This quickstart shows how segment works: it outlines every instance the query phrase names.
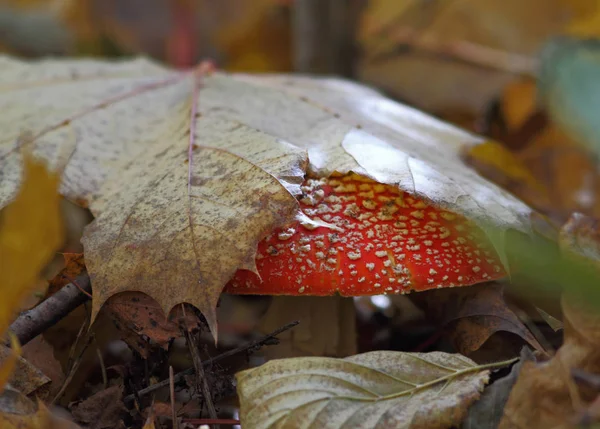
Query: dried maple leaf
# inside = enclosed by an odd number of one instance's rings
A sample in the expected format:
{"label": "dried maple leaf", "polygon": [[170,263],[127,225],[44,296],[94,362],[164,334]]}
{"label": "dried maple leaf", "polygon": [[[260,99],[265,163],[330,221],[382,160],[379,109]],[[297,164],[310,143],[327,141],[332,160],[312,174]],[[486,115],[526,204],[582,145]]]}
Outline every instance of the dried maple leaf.
{"label": "dried maple leaf", "polygon": [[[274,229],[299,217],[297,197],[306,172],[319,176],[352,171],[398,188],[464,216],[480,226],[493,225],[503,231],[509,228],[529,231],[528,207],[463,165],[458,153],[466,145],[478,144],[480,139],[388,99],[365,87],[337,80],[292,77],[213,74],[202,77],[198,71],[176,73],[144,60],[115,63],[96,61],[42,61],[30,64],[2,57],[0,64],[3,91],[0,104],[7,112],[0,121],[9,136],[26,125],[33,130],[35,152],[52,160],[55,166],[65,165],[61,192],[73,199],[88,202],[96,219],[85,231],[83,242],[93,289],[93,315],[111,295],[125,291],[142,291],[156,299],[166,314],[177,303],[187,302],[199,307],[216,333],[215,305],[222,288],[238,269],[255,270],[254,256],[258,242]],[[0,141],[0,159],[3,175],[0,185],[0,206],[13,195],[20,179],[19,155],[11,141]],[[489,238],[503,258],[503,234]]]}

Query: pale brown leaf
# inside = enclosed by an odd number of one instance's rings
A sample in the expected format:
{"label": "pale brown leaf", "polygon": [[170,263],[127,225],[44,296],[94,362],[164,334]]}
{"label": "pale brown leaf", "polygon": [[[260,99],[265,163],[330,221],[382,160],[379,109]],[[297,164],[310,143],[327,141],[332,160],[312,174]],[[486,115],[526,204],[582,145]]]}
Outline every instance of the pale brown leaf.
{"label": "pale brown leaf", "polygon": [[411,353],[384,351],[376,351],[349,357],[345,359],[323,358],[294,358],[271,361],[260,367],[237,373],[238,391],[241,406],[240,415],[242,425],[254,428],[295,427],[352,428],[446,428],[458,424],[465,415],[467,407],[480,396],[481,391],[488,380],[488,369],[497,365],[479,366],[464,356],[440,352],[426,353]]}

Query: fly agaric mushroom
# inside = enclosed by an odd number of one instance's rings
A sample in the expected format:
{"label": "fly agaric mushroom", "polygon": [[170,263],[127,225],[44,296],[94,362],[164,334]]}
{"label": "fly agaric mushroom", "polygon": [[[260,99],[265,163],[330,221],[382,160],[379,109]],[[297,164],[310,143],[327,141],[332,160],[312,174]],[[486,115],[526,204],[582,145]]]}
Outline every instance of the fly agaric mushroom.
{"label": "fly agaric mushroom", "polygon": [[240,269],[225,288],[225,292],[239,294],[327,296],[338,293],[343,296],[356,296],[403,293],[438,288],[471,285],[505,277],[505,272],[497,255],[478,229],[464,217],[433,206],[392,186],[379,183],[358,174],[352,173],[338,177],[306,180],[302,188],[303,193],[299,202],[301,210],[309,217],[334,225],[337,229],[298,222],[275,231],[259,243],[256,256],[257,273]]}

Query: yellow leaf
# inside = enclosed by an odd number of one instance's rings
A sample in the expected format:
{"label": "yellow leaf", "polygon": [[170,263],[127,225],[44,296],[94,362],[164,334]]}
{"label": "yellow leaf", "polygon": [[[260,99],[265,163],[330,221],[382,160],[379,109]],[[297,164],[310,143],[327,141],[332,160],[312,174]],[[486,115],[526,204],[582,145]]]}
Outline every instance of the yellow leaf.
{"label": "yellow leaf", "polygon": [[[40,272],[63,240],[63,229],[61,221],[59,204],[60,198],[58,193],[59,177],[56,173],[49,172],[43,162],[35,160],[29,153],[24,153],[24,178],[19,192],[14,200],[0,214],[0,272],[3,276],[0,280],[0,334],[5,333],[14,314],[20,304],[34,288]],[[0,368],[0,389],[6,382],[14,368],[16,357],[21,352],[16,338],[12,337],[12,347],[15,352]]]}
{"label": "yellow leaf", "polygon": [[150,413],[142,429],[155,429],[154,418],[153,413]]}
{"label": "yellow leaf", "polygon": [[12,352],[0,367],[0,392],[8,381],[13,372],[16,365],[17,359],[21,352],[20,344],[15,336],[10,335]]}
{"label": "yellow leaf", "polygon": [[544,192],[543,187],[523,162],[522,162],[508,149],[502,144],[492,141],[487,141],[483,143],[469,148],[468,154],[477,160],[504,173],[510,179],[518,183],[523,183],[532,188],[540,192]]}
{"label": "yellow leaf", "polygon": [[35,160],[30,154],[24,154],[24,179],[17,197],[0,214],[0,272],[2,276],[0,283],[0,291],[2,298],[0,305],[0,332],[5,332],[13,315],[22,300],[33,290],[41,270],[48,262],[63,240],[63,228],[60,217],[60,198],[58,193],[59,177],[56,173],[49,172],[43,162]]}
{"label": "yellow leaf", "polygon": [[600,36],[600,1],[596,0],[577,0],[579,1],[568,0],[566,2],[574,14],[574,16],[569,24],[565,28],[565,33],[575,36],[584,38],[591,37],[596,37]]}
{"label": "yellow leaf", "polygon": [[39,402],[37,413],[29,415],[11,414],[0,413],[0,429],[78,429],[79,427],[74,423],[69,421],[52,415],[43,403]]}

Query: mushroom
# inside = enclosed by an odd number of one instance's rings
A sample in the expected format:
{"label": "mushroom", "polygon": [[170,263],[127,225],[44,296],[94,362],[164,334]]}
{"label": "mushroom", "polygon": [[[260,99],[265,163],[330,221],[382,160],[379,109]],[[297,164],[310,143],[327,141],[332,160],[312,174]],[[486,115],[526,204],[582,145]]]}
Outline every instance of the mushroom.
{"label": "mushroom", "polygon": [[382,184],[360,175],[352,173],[319,179],[307,179],[302,186],[303,193],[299,201],[302,212],[311,218],[321,220],[338,228],[304,223],[300,221],[275,231],[259,243],[256,256],[257,273],[240,269],[225,288],[225,292],[237,294],[284,295],[328,295],[357,296],[387,294],[400,294],[437,288],[471,285],[501,278],[506,275],[498,256],[478,228],[462,216],[432,205],[391,185]]}

